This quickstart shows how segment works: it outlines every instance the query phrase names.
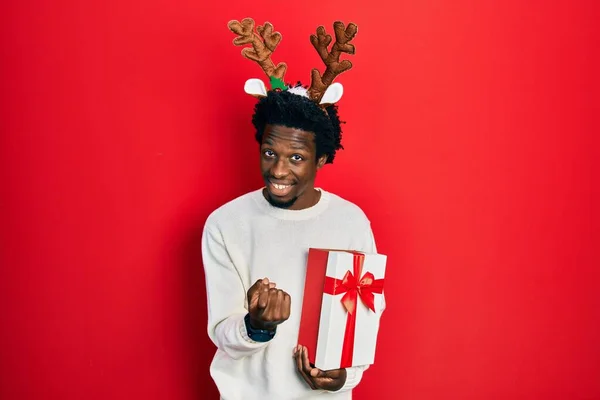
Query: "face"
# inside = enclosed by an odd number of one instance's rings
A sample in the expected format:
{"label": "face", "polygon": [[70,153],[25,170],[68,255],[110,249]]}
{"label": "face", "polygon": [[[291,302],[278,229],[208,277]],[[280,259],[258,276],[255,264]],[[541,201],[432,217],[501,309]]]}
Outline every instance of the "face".
{"label": "face", "polygon": [[316,160],[316,146],[313,133],[298,129],[277,125],[267,125],[264,132],[261,147],[261,170],[266,187],[264,193],[266,199],[273,205],[277,207],[297,210],[313,206],[318,200],[320,195],[314,188],[314,183],[317,171],[324,165],[327,158],[325,154]]}

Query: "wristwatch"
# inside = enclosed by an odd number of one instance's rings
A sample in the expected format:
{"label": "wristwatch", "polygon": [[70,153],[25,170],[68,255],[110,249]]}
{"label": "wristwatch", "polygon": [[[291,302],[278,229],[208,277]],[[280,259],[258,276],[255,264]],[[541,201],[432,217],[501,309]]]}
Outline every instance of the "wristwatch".
{"label": "wristwatch", "polygon": [[244,318],[245,325],[248,335],[253,341],[260,342],[266,342],[271,340],[274,336],[276,332],[276,328],[272,330],[268,330],[256,329],[251,326],[250,321],[250,316],[248,312]]}

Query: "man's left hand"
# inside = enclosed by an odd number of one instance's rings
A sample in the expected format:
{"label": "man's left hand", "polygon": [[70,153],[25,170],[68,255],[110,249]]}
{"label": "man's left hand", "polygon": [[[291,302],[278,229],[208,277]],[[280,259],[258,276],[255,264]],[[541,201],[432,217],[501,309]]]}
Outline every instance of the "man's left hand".
{"label": "man's left hand", "polygon": [[336,391],[342,388],[346,381],[347,374],[345,368],[325,371],[316,368],[310,364],[308,357],[308,349],[304,346],[298,345],[294,350],[294,355],[299,373],[310,387],[314,390],[319,390]]}

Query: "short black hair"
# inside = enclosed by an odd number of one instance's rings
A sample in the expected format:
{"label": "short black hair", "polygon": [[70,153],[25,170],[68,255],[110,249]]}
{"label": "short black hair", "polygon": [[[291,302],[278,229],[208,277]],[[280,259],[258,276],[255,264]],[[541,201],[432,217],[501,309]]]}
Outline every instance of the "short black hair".
{"label": "short black hair", "polygon": [[286,91],[272,91],[268,92],[266,97],[262,97],[255,106],[252,122],[256,130],[255,139],[261,144],[266,125],[281,125],[314,133],[317,160],[323,155],[328,155],[326,163],[333,163],[336,151],[344,148],[341,144],[342,129],[336,104],[326,106],[325,110],[312,100],[306,97]]}

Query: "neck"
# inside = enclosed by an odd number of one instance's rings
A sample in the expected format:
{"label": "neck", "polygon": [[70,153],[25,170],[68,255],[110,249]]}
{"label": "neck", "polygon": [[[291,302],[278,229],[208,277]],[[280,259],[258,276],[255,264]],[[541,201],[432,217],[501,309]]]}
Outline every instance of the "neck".
{"label": "neck", "polygon": [[318,216],[328,208],[331,198],[331,194],[322,189],[313,189],[318,191],[319,197],[315,204],[311,207],[295,210],[286,209],[272,206],[265,197],[264,190],[257,190],[254,197],[261,212],[263,212],[276,218],[282,220],[298,221],[311,219]]}
{"label": "neck", "polygon": [[312,207],[318,203],[321,196],[321,192],[312,187],[312,188],[306,190],[306,192],[301,195],[296,201],[289,209],[292,210],[300,210]]}
{"label": "neck", "polygon": [[321,197],[321,192],[313,187],[308,189],[293,201],[293,203],[288,205],[282,204],[277,204],[272,201],[269,196],[268,192],[265,187],[262,192],[265,199],[274,207],[286,210],[290,210],[295,211],[306,209],[315,206],[319,201]]}

